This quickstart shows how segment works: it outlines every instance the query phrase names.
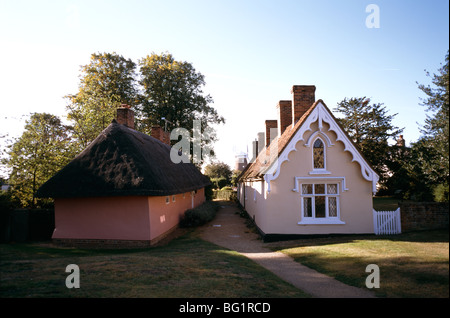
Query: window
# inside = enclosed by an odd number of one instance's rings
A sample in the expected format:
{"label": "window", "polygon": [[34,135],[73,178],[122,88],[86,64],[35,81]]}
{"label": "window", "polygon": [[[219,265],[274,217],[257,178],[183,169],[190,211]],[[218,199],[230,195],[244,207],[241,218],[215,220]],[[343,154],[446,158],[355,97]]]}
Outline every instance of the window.
{"label": "window", "polygon": [[172,202],[175,202],[176,201],[175,196],[176,195],[172,195]]}
{"label": "window", "polygon": [[309,172],[309,174],[330,174],[330,172],[326,170],[326,149],[325,144],[322,138],[318,137],[314,140],[314,141],[312,145],[312,171]]}
{"label": "window", "polygon": [[310,183],[301,185],[301,222],[298,224],[344,224],[344,222],[340,221],[339,204],[339,183]]}
{"label": "window", "polygon": [[166,204],[169,204],[170,202],[170,197],[168,196],[166,196],[165,200]]}
{"label": "window", "polygon": [[314,142],[313,149],[313,168],[316,169],[325,169],[325,158],[324,145],[321,139],[319,138]]}

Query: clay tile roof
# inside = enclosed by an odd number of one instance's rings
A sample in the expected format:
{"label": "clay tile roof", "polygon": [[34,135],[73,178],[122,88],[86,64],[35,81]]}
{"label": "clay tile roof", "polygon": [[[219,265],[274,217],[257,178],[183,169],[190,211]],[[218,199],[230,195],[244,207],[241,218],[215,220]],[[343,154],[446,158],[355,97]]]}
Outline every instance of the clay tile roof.
{"label": "clay tile roof", "polygon": [[[238,178],[238,181],[255,180],[261,179],[264,175],[273,165],[282,153],[296,133],[300,128],[311,113],[319,103],[323,104],[349,141],[355,148],[371,169],[375,171],[372,165],[367,161],[357,145],[353,141],[334,116],[322,100],[319,99],[309,108],[295,124],[292,129],[292,124],[287,127],[281,136],[277,136],[268,147],[263,149],[254,162],[247,165],[247,166],[241,173]],[[270,150],[276,142],[278,147],[277,152]]]}
{"label": "clay tile roof", "polygon": [[204,187],[210,183],[209,179],[202,174],[193,163],[173,163],[170,157],[170,146],[152,137],[119,124],[114,120],[90,145],[73,160],[39,188],[36,194],[39,197],[80,197],[140,195],[149,196],[162,196],[193,191]]}

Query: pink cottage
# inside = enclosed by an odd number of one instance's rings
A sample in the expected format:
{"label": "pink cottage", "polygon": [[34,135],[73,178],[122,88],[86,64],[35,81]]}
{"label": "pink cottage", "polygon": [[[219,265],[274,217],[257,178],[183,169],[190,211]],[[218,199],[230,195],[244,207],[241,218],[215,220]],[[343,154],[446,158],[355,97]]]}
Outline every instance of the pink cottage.
{"label": "pink cottage", "polygon": [[170,146],[164,142],[170,141],[164,132],[152,131],[152,135],[159,135],[160,140],[134,130],[134,112],[128,107],[120,107],[117,112],[118,116],[88,147],[66,166],[39,188],[37,195],[41,197],[52,197],[55,201],[55,228],[52,238],[55,243],[66,245],[105,247],[137,247],[153,245],[177,227],[180,218],[187,209],[196,207],[205,201],[204,187],[209,184],[209,180],[191,163],[173,163],[170,158]]}

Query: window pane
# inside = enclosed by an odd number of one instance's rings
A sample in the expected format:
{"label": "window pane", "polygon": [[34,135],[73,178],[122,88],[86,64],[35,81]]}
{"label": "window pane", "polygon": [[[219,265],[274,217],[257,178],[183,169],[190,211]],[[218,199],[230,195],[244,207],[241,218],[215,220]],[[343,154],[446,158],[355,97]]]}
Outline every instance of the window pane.
{"label": "window pane", "polygon": [[337,184],[328,184],[327,187],[327,194],[337,194]]}
{"label": "window pane", "polygon": [[314,142],[313,151],[314,165],[314,169],[324,169],[324,147],[323,142],[319,139],[318,139]]}
{"label": "window pane", "polygon": [[312,211],[311,198],[303,198],[303,201],[304,217],[312,217]]}
{"label": "window pane", "polygon": [[302,194],[312,194],[312,184],[303,184],[302,187]]}
{"label": "window pane", "polygon": [[323,196],[316,196],[315,199],[315,217],[318,218],[323,218],[326,216],[325,211],[325,197]]}
{"label": "window pane", "polygon": [[323,184],[317,184],[313,185],[315,186],[315,194],[325,194],[325,185]]}
{"label": "window pane", "polygon": [[329,217],[337,217],[337,198],[335,197],[330,197],[329,196],[328,201]]}
{"label": "window pane", "polygon": [[314,143],[314,146],[312,147],[317,148],[323,148],[323,141],[322,143],[321,139],[316,139]]}

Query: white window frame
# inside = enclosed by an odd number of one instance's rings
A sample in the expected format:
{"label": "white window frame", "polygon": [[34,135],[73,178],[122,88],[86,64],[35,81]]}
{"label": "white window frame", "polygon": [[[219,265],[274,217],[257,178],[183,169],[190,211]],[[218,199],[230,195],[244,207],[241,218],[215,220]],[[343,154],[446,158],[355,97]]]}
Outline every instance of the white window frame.
{"label": "white window frame", "polygon": [[[341,189],[346,189],[342,182],[338,182],[335,178],[328,180],[317,180],[307,179],[301,183],[299,187],[297,182],[298,180],[296,177],[296,186],[300,195],[301,199],[300,210],[300,216],[301,220],[297,223],[300,225],[309,225],[332,224],[336,225],[341,224],[345,224],[345,222],[340,219],[340,197],[342,192]],[[325,217],[315,218],[315,197],[325,197]],[[336,217],[329,217],[329,201],[329,197],[336,197]],[[311,198],[312,217],[305,217],[304,204],[304,198]],[[337,194],[327,194],[327,184],[337,184]],[[325,188],[324,194],[315,194],[315,184],[323,184]],[[302,189],[303,185],[312,185],[312,194],[303,194]]]}

